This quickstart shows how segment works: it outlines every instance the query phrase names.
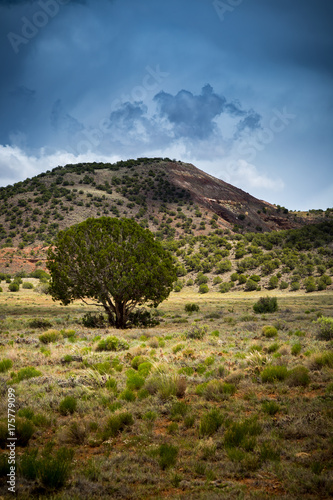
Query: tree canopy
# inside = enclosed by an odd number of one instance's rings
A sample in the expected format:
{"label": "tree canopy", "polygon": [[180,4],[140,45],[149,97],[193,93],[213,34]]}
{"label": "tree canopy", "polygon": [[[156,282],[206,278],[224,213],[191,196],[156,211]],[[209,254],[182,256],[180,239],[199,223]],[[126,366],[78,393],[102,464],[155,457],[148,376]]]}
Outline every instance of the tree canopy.
{"label": "tree canopy", "polygon": [[162,244],[154,239],[154,235],[131,219],[102,217],[96,219],[90,218],[59,233],[55,240],[54,245],[49,248],[47,266],[51,275],[50,292],[54,300],[60,300],[65,306],[77,299],[93,299],[106,310],[110,324],[119,328],[126,328],[130,312],[138,305],[147,304],[155,307],[167,298],[177,277],[171,254],[163,248]]}

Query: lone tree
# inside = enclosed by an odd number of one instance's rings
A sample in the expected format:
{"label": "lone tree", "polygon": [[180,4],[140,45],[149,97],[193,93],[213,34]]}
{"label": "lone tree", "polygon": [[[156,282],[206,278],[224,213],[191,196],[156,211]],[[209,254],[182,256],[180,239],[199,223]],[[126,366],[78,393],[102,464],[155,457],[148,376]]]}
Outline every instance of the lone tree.
{"label": "lone tree", "polygon": [[77,299],[94,299],[107,313],[110,325],[126,329],[130,313],[136,306],[145,303],[155,307],[167,298],[177,277],[171,254],[164,249],[161,243],[155,240],[150,230],[144,229],[133,220],[124,218],[119,219],[106,217],[90,218],[59,233],[53,247],[49,249],[47,265],[51,275],[50,292],[54,300],[60,300],[65,306]]}

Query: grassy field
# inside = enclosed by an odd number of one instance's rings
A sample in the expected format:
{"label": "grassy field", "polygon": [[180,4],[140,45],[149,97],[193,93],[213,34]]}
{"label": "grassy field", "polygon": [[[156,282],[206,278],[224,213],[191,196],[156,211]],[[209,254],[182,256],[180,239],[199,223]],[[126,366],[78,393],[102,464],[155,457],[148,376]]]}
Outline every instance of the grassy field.
{"label": "grassy field", "polygon": [[[83,327],[82,318],[87,311],[100,313],[99,309],[76,303],[64,308],[49,297],[27,289],[11,294],[4,286],[0,299],[0,498],[12,498],[6,483],[8,470],[7,428],[8,388],[15,389],[16,435],[16,489],[18,498],[111,499],[244,499],[248,498],[307,499],[330,498],[333,494],[332,466],[333,380],[332,332],[328,323],[326,334],[318,318],[333,317],[333,291],[285,293],[281,291],[217,293],[200,294],[187,288],[172,294],[154,313],[161,323],[153,328],[135,328],[122,331],[108,328]],[[256,314],[252,306],[263,295],[277,298],[278,310],[272,313]],[[196,304],[200,309],[186,313],[185,304]]]}

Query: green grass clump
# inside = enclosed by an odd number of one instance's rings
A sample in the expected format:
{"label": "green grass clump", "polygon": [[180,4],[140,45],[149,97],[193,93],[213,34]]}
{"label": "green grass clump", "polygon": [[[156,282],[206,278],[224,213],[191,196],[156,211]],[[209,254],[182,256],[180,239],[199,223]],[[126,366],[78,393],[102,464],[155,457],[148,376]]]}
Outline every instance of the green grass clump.
{"label": "green grass clump", "polygon": [[190,329],[185,332],[186,337],[189,339],[193,339],[202,340],[204,336],[207,332],[207,327],[194,324]]}
{"label": "green grass clump", "polygon": [[73,396],[67,396],[60,402],[59,406],[59,410],[62,415],[65,415],[72,414],[76,411],[77,407],[77,401],[75,397]]}
{"label": "green grass clump", "polygon": [[253,305],[253,309],[255,313],[272,313],[278,310],[277,298],[275,297],[262,297]]}
{"label": "green grass clump", "polygon": [[22,287],[24,289],[34,289],[34,287],[33,283],[29,282],[23,282]]}
{"label": "green grass clump", "polygon": [[317,339],[327,341],[333,340],[333,317],[325,317],[323,316],[319,318],[316,322],[319,326],[319,330],[317,335]]}
{"label": "green grass clump", "polygon": [[267,350],[269,354],[276,352],[280,347],[281,346],[277,343],[274,343],[270,345]]}
{"label": "green grass clump", "polygon": [[180,401],[173,404],[170,411],[170,415],[172,420],[177,421],[181,420],[187,413],[189,409],[189,406],[184,402]]}
{"label": "green grass clump", "polygon": [[269,415],[273,416],[274,415],[280,410],[280,405],[274,401],[265,401],[262,403],[262,407],[263,411]]}
{"label": "green grass clump", "polygon": [[163,373],[156,373],[151,376],[146,382],[145,389],[151,394],[158,394],[162,400],[166,400],[171,398],[174,396],[183,397],[186,389],[186,379],[177,375],[170,375]]}
{"label": "green grass clump", "polygon": [[139,355],[134,357],[131,362],[131,367],[136,370],[138,370],[140,364],[141,364],[148,361],[147,360],[144,356]]}
{"label": "green grass clump", "polygon": [[206,400],[217,401],[224,400],[235,394],[236,388],[234,384],[223,382],[219,380],[211,380],[206,385],[203,390],[203,395]]}
{"label": "green grass clump", "polygon": [[280,366],[270,365],[265,367],[261,374],[261,378],[263,383],[267,382],[271,383],[277,381],[283,381],[287,377],[288,371],[286,367],[284,366]]}
{"label": "green grass clump", "polygon": [[63,447],[52,454],[51,449],[44,450],[44,455],[37,463],[38,477],[45,488],[52,490],[57,490],[63,488],[69,478],[72,467],[74,452],[71,448]]}
{"label": "green grass clump", "polygon": [[110,336],[100,341],[97,346],[96,351],[100,352],[101,351],[117,351],[126,350],[129,348],[129,344],[125,341],[121,340],[114,336]]}
{"label": "green grass clump", "polygon": [[139,375],[138,373],[134,372],[129,372],[127,376],[127,378],[126,385],[128,389],[133,390],[138,390],[142,388],[145,383],[145,378]]}
{"label": "green grass clump", "polygon": [[40,343],[47,344],[51,343],[56,342],[61,338],[61,335],[59,331],[58,330],[50,329],[39,336]]}
{"label": "green grass clump", "polygon": [[192,303],[189,303],[185,304],[185,311],[189,313],[196,312],[200,311],[198,310],[200,309],[198,304]]}
{"label": "green grass clump", "polygon": [[35,431],[35,427],[31,421],[25,419],[17,418],[15,424],[15,437],[17,438],[16,445],[24,447],[28,445],[29,442]]}
{"label": "green grass clump", "polygon": [[272,338],[277,336],[278,332],[276,327],[272,326],[269,326],[267,325],[263,327],[262,330],[263,335],[267,338]]}
{"label": "green grass clump", "polygon": [[48,328],[52,327],[52,323],[50,321],[42,319],[33,319],[28,322],[28,327],[34,329]]}
{"label": "green grass clump", "polygon": [[277,450],[275,446],[274,446],[270,443],[266,441],[264,441],[261,445],[259,458],[261,462],[272,461],[279,461],[280,459],[280,454],[279,450]]}
{"label": "green grass clump", "polygon": [[327,351],[314,356],[314,362],[316,366],[320,369],[326,366],[330,368],[333,368],[333,351]]}
{"label": "green grass clump", "polygon": [[178,453],[178,448],[175,446],[167,444],[161,444],[158,450],[159,458],[159,464],[161,468],[161,469],[165,470],[167,468],[172,467],[176,464]]}
{"label": "green grass clump", "polygon": [[13,367],[13,362],[9,359],[4,359],[0,361],[0,373],[4,373]]}
{"label": "green grass clump", "polygon": [[222,424],[224,420],[223,416],[218,409],[212,409],[212,410],[204,414],[201,418],[199,425],[199,437],[210,436],[214,434],[218,430]]}
{"label": "green grass clump", "polygon": [[136,397],[135,393],[130,389],[128,388],[126,389],[120,393],[118,397],[123,400],[128,401],[126,402],[131,402],[135,401]]}
{"label": "green grass clump", "polygon": [[111,416],[108,420],[103,432],[103,439],[106,440],[117,435],[121,432],[126,428],[131,426],[135,423],[132,414],[129,412],[123,412],[118,414]]}
{"label": "green grass clump", "polygon": [[106,382],[105,387],[108,389],[113,390],[111,391],[117,392],[117,380],[112,377],[110,377]]}
{"label": "green grass clump", "polygon": [[237,448],[242,447],[246,451],[253,451],[256,443],[255,437],[261,433],[262,431],[261,427],[258,422],[257,417],[253,417],[244,420],[241,422],[236,422],[232,423],[225,433],[224,438],[224,446],[227,448]]}
{"label": "green grass clump", "polygon": [[289,386],[301,386],[306,387],[310,382],[309,370],[306,367],[302,366],[298,366],[288,371],[287,377],[286,381]]}
{"label": "green grass clump", "polygon": [[13,379],[13,382],[19,382],[23,380],[29,379],[34,377],[38,377],[42,375],[42,373],[34,367],[30,366],[29,366],[19,370]]}
{"label": "green grass clump", "polygon": [[302,347],[300,343],[297,343],[293,345],[291,349],[291,354],[295,356],[297,356],[301,351]]}
{"label": "green grass clump", "polygon": [[147,377],[151,371],[152,367],[152,363],[149,362],[149,361],[145,361],[147,362],[140,363],[138,367],[138,371],[141,376],[143,377]]}

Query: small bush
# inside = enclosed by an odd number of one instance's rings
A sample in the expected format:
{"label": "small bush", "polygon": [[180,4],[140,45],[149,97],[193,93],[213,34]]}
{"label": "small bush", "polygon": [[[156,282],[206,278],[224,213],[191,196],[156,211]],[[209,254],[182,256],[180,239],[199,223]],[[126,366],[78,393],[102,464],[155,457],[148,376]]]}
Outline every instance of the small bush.
{"label": "small bush", "polygon": [[262,431],[261,426],[259,425],[256,417],[248,418],[241,422],[232,423],[230,427],[226,431],[224,437],[224,444],[226,448],[236,448],[240,447],[248,451],[253,451],[255,446],[256,442],[255,436],[259,435]]}
{"label": "small bush", "polygon": [[313,360],[316,367],[320,369],[323,367],[328,366],[329,368],[333,368],[333,351],[327,351],[322,353],[315,356],[314,355],[314,360]]}
{"label": "small bush", "polygon": [[271,383],[277,381],[283,381],[287,376],[287,372],[288,374],[287,368],[284,366],[278,366],[270,365],[265,367],[261,374],[261,378],[264,383],[266,382]]}
{"label": "small bush", "polygon": [[152,363],[149,362],[149,361],[145,361],[147,362],[140,363],[138,367],[138,371],[141,376],[143,377],[147,377],[151,371],[152,367]]}
{"label": "small bush", "polygon": [[201,284],[199,287],[199,293],[204,294],[209,292],[209,288],[207,284]]}
{"label": "small bush", "polygon": [[116,379],[115,379],[111,377],[106,381],[105,387],[108,389],[113,390],[111,391],[117,392],[117,383]]}
{"label": "small bush", "polygon": [[59,406],[59,410],[62,415],[65,415],[72,414],[76,411],[77,407],[77,401],[75,397],[73,396],[67,396],[60,402]]}
{"label": "small bush", "polygon": [[142,388],[145,382],[145,379],[137,373],[135,372],[133,372],[128,374],[126,384],[127,388],[131,390],[138,390]]}
{"label": "small bush", "polygon": [[293,345],[291,349],[291,354],[295,356],[297,356],[301,351],[302,347],[300,343],[297,343]]}
{"label": "small bush", "polygon": [[55,454],[51,454],[51,450],[44,451],[44,456],[38,461],[38,476],[44,487],[52,490],[64,487],[70,475],[74,453],[72,449],[65,447],[61,447]]}
{"label": "small bush", "polygon": [[279,289],[283,290],[288,288],[288,286],[289,286],[287,282],[282,280],[280,283],[279,288]]}
{"label": "small bush", "polygon": [[39,337],[40,342],[44,343],[42,344],[47,344],[51,343],[56,342],[61,338],[61,335],[59,331],[57,330],[52,329],[48,330],[41,335]]}
{"label": "small bush", "polygon": [[297,366],[288,372],[286,381],[288,385],[292,387],[295,386],[301,386],[305,387],[310,383],[310,379],[309,372],[307,368],[303,366]]}
{"label": "small bush", "polygon": [[276,414],[280,409],[280,408],[279,404],[274,401],[264,401],[262,404],[262,408],[264,412],[272,416]]}
{"label": "small bush", "polygon": [[133,358],[131,362],[131,367],[136,370],[138,370],[139,365],[147,361],[147,360],[144,356],[138,355]]}
{"label": "small bush", "polygon": [[321,316],[316,322],[319,326],[319,331],[317,335],[317,339],[320,340],[329,341],[333,340],[333,317],[327,317]]}
{"label": "small bush", "polygon": [[263,335],[267,338],[271,338],[276,337],[278,332],[276,327],[272,326],[269,326],[267,325],[263,327],[262,330]]}
{"label": "small bush", "polygon": [[196,312],[200,311],[198,310],[200,309],[198,304],[192,303],[189,303],[185,304],[185,311],[189,313]]}
{"label": "small bush", "polygon": [[170,399],[172,396],[181,397],[183,396],[186,390],[186,379],[177,375],[173,376],[163,373],[156,373],[158,374],[153,374],[151,378],[147,380],[145,387],[147,391],[151,394],[157,394],[164,400]]}
{"label": "small bush", "polygon": [[0,361],[0,373],[4,373],[13,367],[13,362],[9,359],[4,359]]}
{"label": "small bush", "polygon": [[224,400],[235,394],[236,388],[234,384],[224,383],[219,380],[211,380],[206,386],[203,391],[203,396],[208,400],[217,401]]}
{"label": "small bush", "polygon": [[134,420],[132,414],[128,412],[124,412],[116,415],[111,416],[108,421],[104,429],[103,434],[103,439],[106,440],[111,437],[115,437],[127,427],[133,426]]}
{"label": "small bush", "polygon": [[19,382],[23,380],[41,376],[42,374],[40,371],[31,366],[29,366],[19,370],[14,378],[14,381]]}
{"label": "small bush", "polygon": [[39,468],[39,463],[37,457],[38,453],[38,449],[34,449],[32,450],[26,450],[20,459],[19,464],[19,471],[22,476],[26,479],[32,481],[37,479]]}
{"label": "small bush", "polygon": [[300,283],[297,281],[292,281],[290,285],[291,291],[298,291],[300,288]]}
{"label": "small bush", "polygon": [[88,328],[103,328],[107,326],[107,322],[103,314],[93,314],[89,312],[85,314],[82,318],[82,325]]}
{"label": "small bush", "polygon": [[193,325],[190,329],[185,332],[186,337],[190,339],[196,339],[201,340],[207,332],[207,327],[204,326],[202,327],[198,325]]}
{"label": "small bush", "polygon": [[19,284],[17,282],[13,282],[9,284],[8,289],[11,292],[18,292],[19,290]]}
{"label": "small bush", "polygon": [[244,287],[245,291],[253,291],[257,290],[257,284],[252,278],[248,279]]}
{"label": "small bush", "polygon": [[52,323],[47,320],[41,319],[33,319],[28,322],[28,327],[33,329],[50,328],[52,325]]}
{"label": "small bush", "polygon": [[277,298],[275,297],[262,297],[253,305],[253,309],[255,313],[272,313],[278,310]]}
{"label": "small bush", "polygon": [[131,402],[135,401],[136,397],[134,392],[131,389],[127,388],[119,394],[119,399],[129,402]]}
{"label": "small bush", "polygon": [[220,427],[223,423],[224,419],[222,415],[218,409],[213,409],[202,416],[200,421],[199,428],[199,437],[210,436],[214,434]]}
{"label": "small bush", "polygon": [[278,343],[274,343],[269,346],[267,351],[269,352],[267,353],[272,353],[276,352],[279,348],[280,347]]}
{"label": "small bush", "polygon": [[176,463],[177,458],[178,454],[178,448],[172,445],[165,444],[161,444],[158,450],[159,458],[159,464],[161,468],[161,469],[165,470],[166,468],[173,467]]}
{"label": "small bush", "polygon": [[28,420],[24,419],[17,418],[16,420],[15,427],[16,425],[15,431],[15,435],[17,438],[16,444],[23,447],[27,446],[29,442],[35,431],[35,428],[32,422]]}
{"label": "small bush", "polygon": [[117,351],[126,350],[129,348],[129,344],[125,341],[121,340],[114,336],[110,336],[100,341],[96,349],[96,351]]}
{"label": "small bush", "polygon": [[22,288],[25,289],[34,289],[34,287],[33,283],[29,282],[25,282],[22,284]]}
{"label": "small bush", "polygon": [[225,283],[221,283],[219,287],[219,291],[222,293],[226,293],[229,292],[233,285],[234,284],[230,283],[224,282]]}

